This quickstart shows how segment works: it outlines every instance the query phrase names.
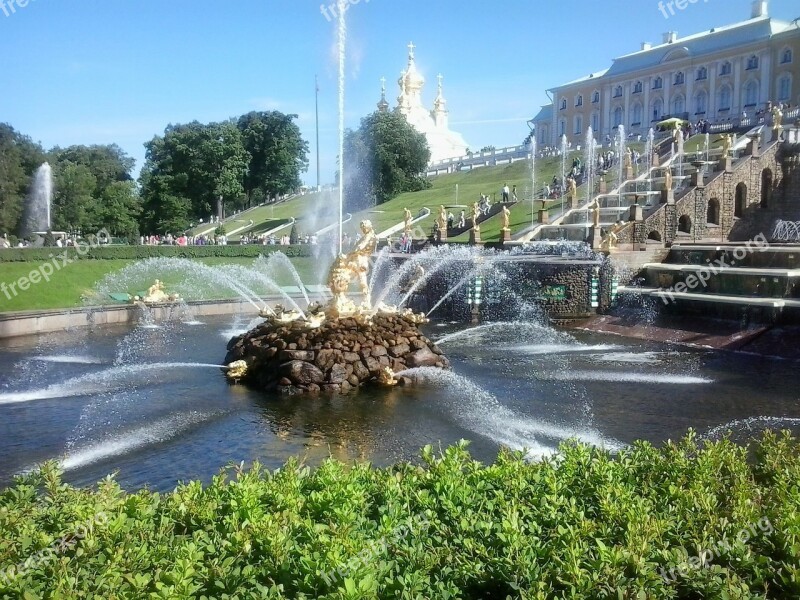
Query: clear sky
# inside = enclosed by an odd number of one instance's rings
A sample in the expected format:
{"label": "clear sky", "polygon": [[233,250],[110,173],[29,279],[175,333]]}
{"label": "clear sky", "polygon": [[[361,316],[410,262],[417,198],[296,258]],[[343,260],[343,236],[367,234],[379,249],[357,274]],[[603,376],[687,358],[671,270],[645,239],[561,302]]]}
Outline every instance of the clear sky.
{"label": "clear sky", "polygon": [[[311,149],[306,183],[316,184],[314,97],[314,76],[319,76],[322,184],[334,180],[337,148],[335,23],[326,19],[321,8],[336,3],[331,0],[249,0],[32,0],[11,12],[8,0],[0,0],[0,119],[48,147],[76,144],[117,143],[138,161],[137,172],[144,159],[143,144],[171,123],[218,121],[254,110],[278,110],[299,115],[298,123]],[[379,98],[381,76],[388,78],[388,100],[394,106],[398,91],[397,80],[406,63],[408,42],[416,44],[417,63],[428,81],[424,93],[425,104],[433,105],[437,74],[442,72],[452,127],[462,133],[472,149],[519,144],[528,133],[526,123],[547,100],[545,89],[609,66],[611,58],[637,50],[642,41],[660,42],[663,32],[673,30],[682,36],[750,18],[752,0],[688,0],[686,7],[665,18],[656,0],[361,0],[347,9],[348,34],[346,126],[357,127],[359,119],[373,110]],[[770,15],[787,21],[800,17],[798,0],[770,0]]]}

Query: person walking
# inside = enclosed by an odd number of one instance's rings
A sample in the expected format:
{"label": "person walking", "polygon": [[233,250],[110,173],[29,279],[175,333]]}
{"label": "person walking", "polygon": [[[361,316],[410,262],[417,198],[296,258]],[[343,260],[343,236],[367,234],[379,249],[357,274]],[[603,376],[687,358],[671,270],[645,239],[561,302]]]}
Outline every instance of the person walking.
{"label": "person walking", "polygon": [[506,204],[509,200],[509,195],[510,193],[509,186],[505,183],[502,189],[502,201]]}

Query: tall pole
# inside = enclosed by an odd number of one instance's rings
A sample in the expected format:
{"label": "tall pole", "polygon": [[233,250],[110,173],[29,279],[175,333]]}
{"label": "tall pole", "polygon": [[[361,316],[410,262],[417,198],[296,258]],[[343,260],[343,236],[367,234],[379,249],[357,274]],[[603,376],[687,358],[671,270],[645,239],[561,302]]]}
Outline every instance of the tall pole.
{"label": "tall pole", "polygon": [[316,125],[316,169],[317,191],[321,190],[320,183],[320,156],[319,133],[319,88],[317,76],[315,74],[315,103]]}

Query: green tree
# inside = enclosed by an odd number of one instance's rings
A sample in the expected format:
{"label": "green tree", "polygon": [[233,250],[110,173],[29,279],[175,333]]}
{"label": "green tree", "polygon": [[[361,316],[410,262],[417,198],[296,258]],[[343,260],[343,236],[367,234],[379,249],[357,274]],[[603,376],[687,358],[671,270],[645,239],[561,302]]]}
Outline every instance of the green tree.
{"label": "green tree", "polygon": [[349,210],[360,210],[374,203],[381,204],[404,192],[425,189],[431,185],[423,175],[430,160],[430,151],[425,136],[414,129],[400,113],[376,111],[362,120],[358,131],[347,131],[345,141],[345,201]]}
{"label": "green tree", "polygon": [[158,135],[146,144],[146,162],[140,178],[143,201],[142,225],[145,230],[160,233],[177,232],[176,225],[182,223],[181,230],[200,219],[216,213],[218,200],[222,199],[223,207],[238,208],[243,206],[244,194],[243,181],[248,168],[249,156],[243,145],[240,131],[232,121],[205,125],[195,121],[187,125],[168,126],[163,137]]}
{"label": "green tree", "polygon": [[301,185],[300,174],[308,169],[308,143],[302,139],[300,129],[294,122],[296,114],[286,114],[276,111],[268,112],[251,112],[239,118],[237,125],[241,133],[244,146],[250,156],[247,173],[244,179],[244,186],[248,207],[276,196],[288,193]]}
{"label": "green tree", "polygon": [[136,162],[116,145],[104,145],[84,146],[80,145],[62,149],[57,147],[51,151],[55,161],[55,185],[53,217],[55,226],[62,230],[80,229],[87,233],[92,233],[104,228],[116,236],[136,237],[138,233],[138,218],[141,211],[141,205],[131,173]]}
{"label": "green tree", "polygon": [[4,233],[14,234],[18,232],[23,213],[24,201],[29,191],[33,175],[38,167],[46,161],[46,155],[40,145],[15,130],[10,124],[0,123],[0,236]]}

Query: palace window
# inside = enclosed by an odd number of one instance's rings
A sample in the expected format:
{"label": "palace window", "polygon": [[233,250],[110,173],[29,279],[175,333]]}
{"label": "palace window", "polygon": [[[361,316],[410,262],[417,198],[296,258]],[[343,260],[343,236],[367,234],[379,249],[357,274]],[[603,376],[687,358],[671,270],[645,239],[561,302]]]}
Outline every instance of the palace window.
{"label": "palace window", "polygon": [[729,75],[732,73],[732,64],[729,62],[724,62],[721,67],[720,72],[720,76],[724,76]]}
{"label": "palace window", "polygon": [[583,97],[582,95],[578,95],[576,98],[575,105],[577,107],[583,106]]}
{"label": "palace window", "polygon": [[659,76],[659,77],[655,78],[654,82],[653,83],[653,89],[662,89],[663,87],[663,78]]}
{"label": "palace window", "polygon": [[746,86],[744,92],[744,105],[748,107],[752,107],[758,105],[759,88],[759,84],[755,81],[750,81]]}
{"label": "palace window", "polygon": [[595,91],[592,96],[592,103],[599,103],[600,101],[600,95],[599,91]]}
{"label": "palace window", "polygon": [[621,107],[617,107],[614,111],[613,119],[614,127],[617,127],[623,124],[623,110]]}
{"label": "palace window", "polygon": [[705,91],[701,91],[696,95],[695,102],[696,115],[706,114],[707,110],[707,101],[708,97]]}
{"label": "palace window", "polygon": [[698,69],[697,74],[697,80],[706,80],[708,77],[708,70],[706,67],[702,67]]}
{"label": "palace window", "polygon": [[726,111],[731,109],[732,99],[732,95],[730,87],[726,85],[721,88],[719,92],[719,96],[718,105],[720,111]]}
{"label": "palace window", "polygon": [[621,85],[615,88],[614,97],[615,98],[617,98],[622,97],[623,93],[623,89]]}
{"label": "palace window", "polygon": [[791,98],[791,94],[792,80],[790,74],[785,74],[779,78],[778,83],[778,98],[777,98],[779,102],[788,102]]}
{"label": "palace window", "polygon": [[781,64],[787,64],[792,63],[793,59],[793,55],[792,50],[787,48],[783,52],[781,56]]}
{"label": "palace window", "polygon": [[652,121],[661,121],[663,114],[663,102],[658,98],[653,104]]}
{"label": "palace window", "polygon": [[641,81],[637,81],[634,85],[633,92],[634,94],[638,93],[642,93],[643,89],[643,85]]}
{"label": "palace window", "polygon": [[677,95],[673,101],[673,107],[672,114],[676,116],[682,114],[686,112],[686,106],[684,97],[681,95]]}
{"label": "palace window", "polygon": [[574,131],[575,135],[578,135],[582,133],[582,127],[583,125],[582,116],[578,115],[575,117],[574,124],[575,126]]}
{"label": "palace window", "polygon": [[683,72],[679,72],[675,74],[674,85],[681,85],[685,83],[685,75]]}
{"label": "palace window", "polygon": [[747,64],[746,69],[749,70],[754,70],[759,68],[759,59],[756,55],[752,56],[747,60]]}
{"label": "palace window", "polygon": [[632,111],[632,121],[631,126],[641,126],[642,122],[643,113],[643,109],[641,104],[638,103],[633,106]]}
{"label": "palace window", "polygon": [[566,99],[562,99],[560,107],[561,110],[566,110],[567,108],[567,101]]}

